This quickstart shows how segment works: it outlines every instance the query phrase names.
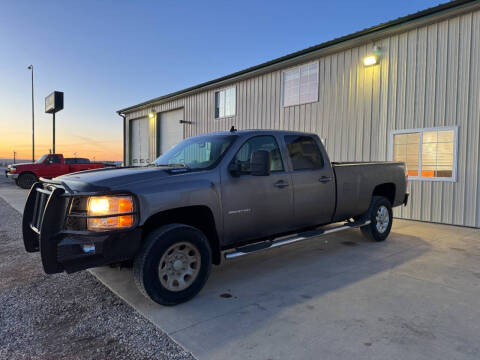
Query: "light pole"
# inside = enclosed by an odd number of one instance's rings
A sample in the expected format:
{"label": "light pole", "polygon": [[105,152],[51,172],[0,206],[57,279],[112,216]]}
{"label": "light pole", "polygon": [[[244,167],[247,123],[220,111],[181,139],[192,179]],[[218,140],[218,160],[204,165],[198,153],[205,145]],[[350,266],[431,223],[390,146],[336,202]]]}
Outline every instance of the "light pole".
{"label": "light pole", "polygon": [[33,65],[29,65],[28,68],[31,72],[31,92],[32,112],[32,162],[35,162],[35,153],[34,146],[35,148],[34,131],[34,74]]}

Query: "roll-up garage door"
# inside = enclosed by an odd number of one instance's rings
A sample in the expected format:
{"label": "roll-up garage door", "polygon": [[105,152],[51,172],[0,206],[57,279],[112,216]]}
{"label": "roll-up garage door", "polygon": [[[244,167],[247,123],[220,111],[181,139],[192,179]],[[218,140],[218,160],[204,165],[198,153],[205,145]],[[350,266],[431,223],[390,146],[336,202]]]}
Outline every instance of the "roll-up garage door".
{"label": "roll-up garage door", "polygon": [[158,155],[164,154],[166,152],[172,147],[177,144],[183,140],[183,124],[179,121],[183,120],[183,113],[184,113],[183,109],[179,109],[160,113],[157,119],[158,122],[157,127],[158,131],[157,138],[159,141],[157,148]]}
{"label": "roll-up garage door", "polygon": [[144,166],[148,164],[151,160],[149,157],[149,119],[137,119],[130,122],[131,131],[130,129],[131,139],[131,165],[136,166]]}

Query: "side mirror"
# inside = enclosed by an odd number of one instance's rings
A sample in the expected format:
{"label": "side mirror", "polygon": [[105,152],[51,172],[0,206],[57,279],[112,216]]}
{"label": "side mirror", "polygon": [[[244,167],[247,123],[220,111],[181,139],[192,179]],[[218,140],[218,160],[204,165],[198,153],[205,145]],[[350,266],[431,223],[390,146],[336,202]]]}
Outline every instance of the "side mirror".
{"label": "side mirror", "polygon": [[266,176],[270,175],[270,171],[271,161],[270,152],[263,150],[259,150],[252,153],[250,161],[251,175],[258,176]]}
{"label": "side mirror", "polygon": [[236,177],[240,176],[241,172],[241,170],[239,164],[235,162],[231,162],[228,166],[228,170],[232,176]]}

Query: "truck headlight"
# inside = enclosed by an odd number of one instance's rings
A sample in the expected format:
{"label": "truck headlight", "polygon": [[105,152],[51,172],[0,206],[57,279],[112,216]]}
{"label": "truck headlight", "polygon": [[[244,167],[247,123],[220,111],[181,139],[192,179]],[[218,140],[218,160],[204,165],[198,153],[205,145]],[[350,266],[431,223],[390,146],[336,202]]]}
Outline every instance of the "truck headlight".
{"label": "truck headlight", "polygon": [[93,231],[100,231],[120,229],[124,229],[133,226],[134,222],[134,201],[132,196],[121,195],[121,196],[114,195],[110,196],[92,196],[87,199],[87,229]]}

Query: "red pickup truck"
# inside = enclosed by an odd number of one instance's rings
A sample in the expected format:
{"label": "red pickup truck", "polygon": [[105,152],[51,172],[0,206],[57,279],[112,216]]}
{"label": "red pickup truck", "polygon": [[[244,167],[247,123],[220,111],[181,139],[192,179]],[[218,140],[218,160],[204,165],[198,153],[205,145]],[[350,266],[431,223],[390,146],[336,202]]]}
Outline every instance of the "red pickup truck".
{"label": "red pickup truck", "polygon": [[6,172],[6,176],[15,180],[15,183],[22,188],[29,189],[40,177],[47,178],[54,178],[69,173],[93,169],[103,168],[105,165],[102,163],[92,163],[89,159],[83,158],[64,158],[62,154],[45,154],[35,162],[31,163],[22,163],[9,165]]}

